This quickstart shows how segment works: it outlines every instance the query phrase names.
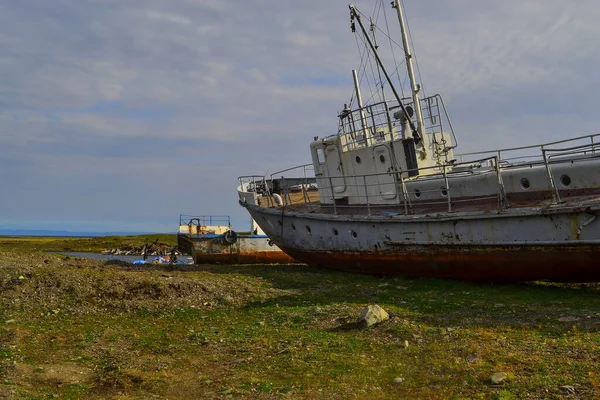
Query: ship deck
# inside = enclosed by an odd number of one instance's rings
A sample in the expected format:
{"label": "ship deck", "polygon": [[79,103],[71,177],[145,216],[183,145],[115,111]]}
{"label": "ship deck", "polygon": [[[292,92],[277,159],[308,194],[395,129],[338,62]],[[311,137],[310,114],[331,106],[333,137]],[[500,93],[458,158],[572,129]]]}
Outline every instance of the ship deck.
{"label": "ship deck", "polygon": [[[520,194],[506,194],[506,204],[502,208],[497,197],[471,198],[460,198],[442,202],[413,202],[409,203],[379,205],[375,204],[365,205],[350,205],[341,201],[334,204],[320,204],[318,192],[296,193],[289,193],[284,196],[284,205],[279,207],[292,212],[335,215],[378,215],[382,216],[405,215],[427,215],[451,212],[496,212],[503,208],[517,209],[522,208],[544,208],[552,205],[553,201],[551,191],[530,193],[526,195]],[[600,189],[595,190],[575,191],[567,191],[561,192],[561,204],[570,205],[585,204],[596,201],[600,203]],[[268,207],[274,203],[267,201],[261,201],[262,206]]]}

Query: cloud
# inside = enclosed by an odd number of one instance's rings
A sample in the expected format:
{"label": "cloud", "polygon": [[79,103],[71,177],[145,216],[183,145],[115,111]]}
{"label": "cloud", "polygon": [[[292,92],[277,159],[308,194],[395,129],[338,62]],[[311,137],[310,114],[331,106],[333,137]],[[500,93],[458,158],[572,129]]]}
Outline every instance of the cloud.
{"label": "cloud", "polygon": [[[301,2],[253,0],[238,3],[213,0],[80,1],[70,0],[26,0],[0,3],[0,145],[0,180],[14,188],[0,197],[0,220],[95,221],[129,221],[162,227],[176,221],[177,213],[232,214],[237,222],[248,218],[236,202],[236,176],[274,170],[309,162],[308,145],[313,136],[324,136],[337,132],[337,113],[353,94],[350,71],[360,65],[360,52],[351,31],[346,0]],[[555,0],[515,1],[432,0],[406,3],[416,58],[426,93],[443,93],[464,152],[493,144],[501,147],[552,140],[564,135],[594,133],[595,95],[600,83],[596,71],[600,56],[597,45],[599,9],[592,0],[577,0],[576,5]],[[375,3],[362,0],[356,5],[366,14],[376,11],[378,23],[396,24],[388,1]],[[390,54],[386,28],[376,33],[382,54]],[[394,60],[386,55],[386,65],[393,71]],[[394,41],[399,42],[398,29],[392,29]],[[395,50],[396,62],[402,63],[401,52]],[[370,85],[361,83],[365,98]]]}

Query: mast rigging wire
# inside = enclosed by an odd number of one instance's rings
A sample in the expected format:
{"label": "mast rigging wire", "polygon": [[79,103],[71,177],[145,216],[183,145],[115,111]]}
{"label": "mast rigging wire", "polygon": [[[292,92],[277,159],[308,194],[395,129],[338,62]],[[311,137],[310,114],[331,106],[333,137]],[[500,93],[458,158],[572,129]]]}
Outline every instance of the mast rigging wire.
{"label": "mast rigging wire", "polygon": [[[380,4],[380,8],[375,10],[379,10],[383,9],[383,13],[386,29],[386,31],[383,30],[375,23],[372,30],[375,34],[375,29],[383,34],[384,37],[388,39],[393,59],[394,67],[394,72],[400,85],[400,90],[403,98],[405,98],[404,88],[408,79],[407,75],[402,79],[399,72],[400,68],[406,61],[404,59],[402,62],[398,63],[396,55],[394,51],[394,45],[398,48],[403,49],[403,46],[393,39],[391,35],[386,12],[383,6],[383,0],[381,0],[375,4]],[[355,9],[362,18],[369,18],[370,22],[372,19],[358,9]],[[352,20],[352,31],[357,35],[354,23]],[[363,60],[364,54],[361,55],[361,69],[363,65]],[[381,87],[383,92],[384,81],[380,80]],[[379,11],[377,11],[376,23],[379,17]],[[360,52],[360,46],[357,40],[357,46]],[[369,50],[367,47],[367,52],[369,56],[371,55]],[[364,39],[361,38],[364,44],[366,43]],[[421,80],[420,70],[419,73],[419,79]],[[371,96],[372,99],[375,96]],[[374,9],[374,14],[376,13]]]}

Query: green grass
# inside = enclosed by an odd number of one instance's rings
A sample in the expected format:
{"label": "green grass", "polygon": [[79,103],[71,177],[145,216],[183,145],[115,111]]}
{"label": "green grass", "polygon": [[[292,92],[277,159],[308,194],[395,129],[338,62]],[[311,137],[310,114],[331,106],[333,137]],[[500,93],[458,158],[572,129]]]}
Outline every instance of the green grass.
{"label": "green grass", "polygon": [[105,236],[89,238],[61,237],[0,237],[0,251],[13,251],[21,253],[38,252],[57,252],[61,251],[76,252],[100,252],[107,249],[111,249],[121,247],[141,247],[145,244],[156,243],[171,248],[177,245],[177,234],[148,234],[146,235],[122,236]]}
{"label": "green grass", "polygon": [[[156,266],[137,267],[86,260],[66,260],[53,256],[0,251],[0,309],[4,319],[0,334],[0,395],[6,392],[13,398],[44,399],[54,395],[70,399],[107,398],[232,398],[269,399],[284,396],[296,399],[479,399],[566,398],[591,399],[600,397],[600,331],[600,285],[534,283],[505,285],[479,285],[448,281],[386,279],[293,266],[183,266],[177,271]],[[395,315],[391,320],[365,330],[354,324],[362,307],[376,303]],[[503,371],[509,378],[499,386],[491,385],[490,375]]]}

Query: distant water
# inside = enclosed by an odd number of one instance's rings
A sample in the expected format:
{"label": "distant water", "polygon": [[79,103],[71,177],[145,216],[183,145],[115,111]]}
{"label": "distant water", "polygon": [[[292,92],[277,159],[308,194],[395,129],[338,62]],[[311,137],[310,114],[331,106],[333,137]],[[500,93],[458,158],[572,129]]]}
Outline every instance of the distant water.
{"label": "distant water", "polygon": [[[55,237],[87,238],[93,237],[110,236],[127,236],[140,235],[155,234],[151,232],[133,232],[121,231],[113,232],[109,231],[103,232],[74,231],[58,230],[37,230],[15,229],[0,229],[0,236],[28,236]],[[167,234],[171,234],[171,232],[167,232]]]}
{"label": "distant water", "polygon": [[[111,260],[116,260],[128,262],[132,262],[136,260],[141,260],[144,258],[140,255],[119,255],[107,254],[88,252],[59,252],[56,254],[62,254],[70,257],[77,258],[84,258],[100,260],[106,261]],[[189,256],[178,256],[177,259],[179,261],[190,261],[193,259]],[[146,262],[152,262],[156,256],[148,256]]]}

